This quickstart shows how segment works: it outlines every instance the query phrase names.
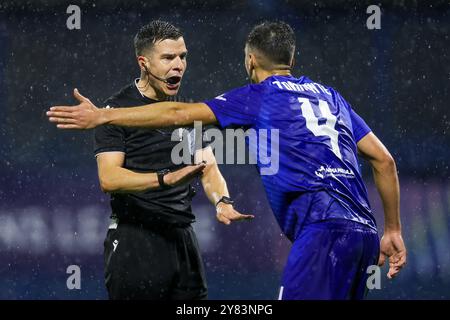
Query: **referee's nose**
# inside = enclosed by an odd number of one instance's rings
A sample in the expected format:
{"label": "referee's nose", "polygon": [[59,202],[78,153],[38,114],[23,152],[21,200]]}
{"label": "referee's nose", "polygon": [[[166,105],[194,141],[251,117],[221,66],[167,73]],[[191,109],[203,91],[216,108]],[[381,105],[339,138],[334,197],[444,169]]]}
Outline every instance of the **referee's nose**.
{"label": "referee's nose", "polygon": [[184,69],[185,69],[185,65],[183,61],[180,56],[177,56],[175,59],[174,66],[172,70],[177,71],[181,73],[183,73]]}

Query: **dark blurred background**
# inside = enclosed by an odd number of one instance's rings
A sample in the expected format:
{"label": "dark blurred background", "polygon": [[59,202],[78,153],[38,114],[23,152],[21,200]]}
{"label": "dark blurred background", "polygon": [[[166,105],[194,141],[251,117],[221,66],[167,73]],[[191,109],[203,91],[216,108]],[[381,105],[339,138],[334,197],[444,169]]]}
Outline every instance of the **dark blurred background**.
{"label": "dark blurred background", "polygon": [[[133,36],[142,25],[154,19],[165,19],[183,29],[189,52],[187,73],[184,79],[181,94],[196,100],[207,99],[248,82],[243,65],[243,46],[246,35],[253,25],[266,19],[281,19],[291,24],[297,33],[296,76],[304,75],[337,89],[366,120],[396,158],[401,180],[404,237],[409,250],[409,264],[395,281],[388,281],[383,268],[382,289],[369,292],[370,299],[450,299],[450,173],[449,97],[450,64],[449,53],[450,6],[448,1],[356,1],[291,1],[257,0],[192,2],[188,1],[55,1],[0,1],[0,299],[103,299],[107,297],[103,282],[103,244],[109,213],[108,197],[99,191],[91,132],[61,132],[46,121],[45,112],[51,105],[74,103],[71,90],[75,87],[98,104],[139,75],[132,43]],[[240,210],[258,215],[254,221],[225,227],[215,222],[215,213],[197,183],[198,194],[193,205],[199,221],[195,224],[206,265],[211,299],[273,299],[277,297],[279,280],[289,247],[273,218],[255,168],[250,165],[222,165],[221,169]],[[380,202],[372,183],[370,171],[364,164],[363,170],[381,233],[383,224]],[[380,5],[382,13],[380,30],[368,30],[366,8],[372,4]],[[68,30],[66,9],[70,3],[81,7],[81,30]],[[81,290],[68,290],[66,268],[73,264],[81,266]]]}

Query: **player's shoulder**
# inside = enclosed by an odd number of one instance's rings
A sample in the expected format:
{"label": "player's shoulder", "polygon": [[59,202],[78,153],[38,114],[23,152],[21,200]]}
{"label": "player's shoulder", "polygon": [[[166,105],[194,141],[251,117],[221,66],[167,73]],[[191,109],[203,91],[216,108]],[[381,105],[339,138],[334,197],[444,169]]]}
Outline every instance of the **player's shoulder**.
{"label": "player's shoulder", "polygon": [[234,100],[241,100],[243,99],[248,100],[252,100],[257,99],[264,88],[259,84],[247,84],[227,91],[217,96],[213,99],[210,100],[217,100],[228,101],[229,99]]}
{"label": "player's shoulder", "polygon": [[298,78],[301,83],[308,83],[316,85],[323,89],[322,91],[326,91],[328,93],[333,94],[331,95],[338,94],[338,91],[333,87],[321,81],[314,80],[306,76],[300,76],[302,77]]}
{"label": "player's shoulder", "polygon": [[261,82],[262,83],[253,83],[242,86],[236,89],[231,91],[232,92],[236,91],[237,93],[244,94],[251,96],[257,96],[267,91],[267,87]]}
{"label": "player's shoulder", "polygon": [[320,92],[325,93],[326,93],[326,96],[330,96],[332,100],[336,102],[337,103],[342,103],[345,105],[349,104],[348,103],[344,98],[339,91],[339,90],[334,87],[327,84],[323,83],[320,81],[315,81],[305,76],[303,80],[302,79],[303,83],[311,83],[319,87],[320,87]]}

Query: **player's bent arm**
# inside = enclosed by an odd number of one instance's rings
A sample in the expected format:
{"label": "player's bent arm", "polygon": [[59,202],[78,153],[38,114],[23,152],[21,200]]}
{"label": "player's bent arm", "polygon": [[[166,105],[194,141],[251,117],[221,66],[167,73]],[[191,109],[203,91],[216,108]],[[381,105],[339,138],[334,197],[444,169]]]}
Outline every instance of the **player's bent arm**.
{"label": "player's bent arm", "polygon": [[144,106],[128,108],[100,109],[103,114],[99,117],[103,120],[101,122],[119,126],[132,127],[139,127],[152,128],[189,126],[193,125],[194,121],[201,121],[204,125],[217,123],[217,119],[209,107],[204,103],[191,103],[169,102],[162,102]]}
{"label": "player's bent arm", "polygon": [[407,251],[401,234],[400,211],[400,190],[395,161],[386,148],[381,142],[373,133],[369,133],[358,142],[358,150],[362,156],[368,160],[372,165],[375,183],[383,203],[385,222],[384,234],[380,243],[380,253],[378,265],[383,266],[387,257],[389,260],[389,265],[388,278],[394,278],[406,264],[407,256]]}
{"label": "player's bent arm", "polygon": [[145,190],[158,188],[159,184],[156,173],[136,173],[122,167],[125,159],[125,154],[121,152],[105,152],[97,155],[96,160],[97,158],[98,173],[100,185],[103,192],[110,193],[119,193],[140,192]]}
{"label": "player's bent arm", "polygon": [[357,143],[358,150],[361,156],[370,162],[373,170],[374,180],[383,204],[385,219],[385,231],[396,231],[401,232],[400,211],[400,190],[399,183],[395,161],[387,149],[377,137],[371,132],[370,132]]}

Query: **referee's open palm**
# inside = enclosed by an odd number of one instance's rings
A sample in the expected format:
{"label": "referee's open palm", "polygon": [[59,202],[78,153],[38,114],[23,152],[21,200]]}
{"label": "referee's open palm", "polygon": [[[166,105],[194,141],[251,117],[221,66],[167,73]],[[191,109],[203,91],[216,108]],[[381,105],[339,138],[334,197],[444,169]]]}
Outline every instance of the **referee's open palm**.
{"label": "referee's open palm", "polygon": [[242,214],[234,209],[232,205],[230,204],[219,203],[216,208],[217,212],[216,216],[218,221],[226,225],[230,225],[232,222],[237,221],[250,220],[254,218],[254,215],[244,214]]}
{"label": "referee's open palm", "polygon": [[206,162],[202,162],[202,163],[195,165],[190,165],[176,171],[171,172],[167,174],[164,178],[165,183],[170,186],[174,186],[178,185],[183,184],[202,174],[202,173],[206,166]]}

